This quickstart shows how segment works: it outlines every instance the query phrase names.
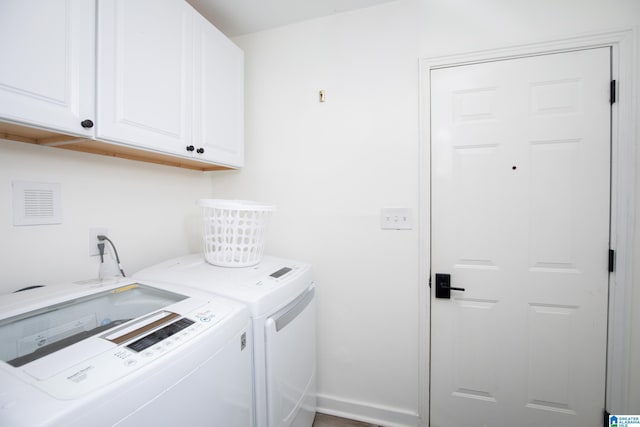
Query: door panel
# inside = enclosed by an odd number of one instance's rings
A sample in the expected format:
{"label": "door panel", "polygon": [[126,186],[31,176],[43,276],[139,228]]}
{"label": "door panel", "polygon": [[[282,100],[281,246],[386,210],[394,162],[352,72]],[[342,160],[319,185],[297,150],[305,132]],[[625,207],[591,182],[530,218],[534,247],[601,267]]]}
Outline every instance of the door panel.
{"label": "door panel", "polygon": [[[311,285],[298,300],[295,300],[265,321],[265,339],[267,390],[266,396],[268,422],[264,424],[273,427],[301,427],[311,425],[316,407],[315,395],[316,377],[315,371],[316,361],[316,351],[315,316],[316,310],[315,285]],[[292,348],[296,348],[295,355],[290,352]]]}
{"label": "door panel", "polygon": [[39,1],[3,0],[0,4],[0,50],[2,54],[0,70],[0,117],[6,120],[82,136],[92,137],[95,130],[82,128],[81,123],[85,119],[95,120],[95,45],[95,3],[81,0],[43,0]]}
{"label": "door panel", "polygon": [[199,16],[195,20],[196,27],[194,80],[196,89],[194,93],[194,144],[205,147],[204,158],[214,160],[222,164],[241,167],[244,163],[244,53],[204,18]]}
{"label": "door panel", "polygon": [[607,259],[609,236],[610,115],[609,101],[610,55],[609,48],[594,49],[431,70],[432,208],[432,273],[451,273],[451,286],[465,289],[451,292],[451,299],[431,299],[431,426],[599,426],[604,405],[608,282]]}
{"label": "door panel", "polygon": [[146,146],[155,150],[171,153],[185,154],[184,148],[191,139],[191,98],[192,24],[193,10],[181,0],[162,0],[160,7],[158,0],[110,0],[98,2],[98,12],[100,36],[98,40],[98,80],[97,84],[99,121],[97,127],[98,137],[138,147]]}

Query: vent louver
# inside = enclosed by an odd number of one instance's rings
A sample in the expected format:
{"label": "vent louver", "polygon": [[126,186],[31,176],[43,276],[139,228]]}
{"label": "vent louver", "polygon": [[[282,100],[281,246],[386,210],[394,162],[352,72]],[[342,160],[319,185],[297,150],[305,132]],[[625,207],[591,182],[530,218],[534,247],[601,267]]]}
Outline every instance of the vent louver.
{"label": "vent louver", "polygon": [[24,191],[24,215],[29,218],[38,217],[49,217],[54,216],[54,209],[53,202],[54,198],[53,191],[49,190],[28,189]]}
{"label": "vent louver", "polygon": [[61,206],[61,188],[60,184],[52,183],[43,183],[19,181],[13,181],[13,193],[14,225],[18,226],[25,225],[34,225],[57,224],[62,223]]}

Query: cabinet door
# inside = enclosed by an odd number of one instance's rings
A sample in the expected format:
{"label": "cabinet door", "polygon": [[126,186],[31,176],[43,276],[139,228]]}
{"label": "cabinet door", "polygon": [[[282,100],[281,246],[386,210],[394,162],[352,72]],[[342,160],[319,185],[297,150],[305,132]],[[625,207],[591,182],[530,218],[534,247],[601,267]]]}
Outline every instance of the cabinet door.
{"label": "cabinet door", "polygon": [[210,161],[228,166],[241,167],[244,162],[244,54],[239,48],[204,18],[197,14],[195,18],[194,79],[194,145],[205,150],[199,154],[196,150],[195,156]]}
{"label": "cabinet door", "polygon": [[189,6],[182,0],[98,0],[98,113],[97,134],[98,138],[175,154],[187,154],[185,147],[191,138],[191,110],[192,12]]}
{"label": "cabinet door", "polygon": [[95,103],[95,68],[94,64],[95,40],[95,2],[82,0],[1,0],[0,6],[0,119],[83,136],[93,136],[94,130],[86,123],[87,128],[82,127],[81,122],[85,120],[94,121]]}

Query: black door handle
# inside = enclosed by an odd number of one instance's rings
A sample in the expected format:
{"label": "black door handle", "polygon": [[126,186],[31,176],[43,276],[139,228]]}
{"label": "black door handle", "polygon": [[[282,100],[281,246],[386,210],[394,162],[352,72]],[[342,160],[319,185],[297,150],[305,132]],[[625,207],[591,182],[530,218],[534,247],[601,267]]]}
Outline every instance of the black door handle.
{"label": "black door handle", "polygon": [[450,299],[450,290],[461,291],[465,291],[464,288],[455,287],[451,287],[451,279],[450,274],[446,274],[436,273],[435,278],[435,283],[436,287],[435,290],[435,294],[436,298]]}

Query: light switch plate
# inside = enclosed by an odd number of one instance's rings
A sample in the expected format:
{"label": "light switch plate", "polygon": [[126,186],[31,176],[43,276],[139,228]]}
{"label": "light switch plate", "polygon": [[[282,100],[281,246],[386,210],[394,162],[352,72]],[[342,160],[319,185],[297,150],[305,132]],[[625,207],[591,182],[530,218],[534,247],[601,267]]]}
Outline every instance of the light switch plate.
{"label": "light switch plate", "polygon": [[381,208],[381,229],[391,229],[395,230],[412,229],[412,217],[410,208]]}

